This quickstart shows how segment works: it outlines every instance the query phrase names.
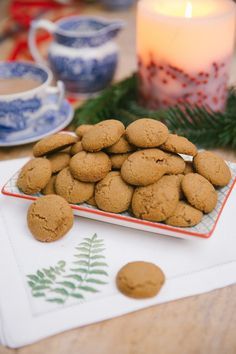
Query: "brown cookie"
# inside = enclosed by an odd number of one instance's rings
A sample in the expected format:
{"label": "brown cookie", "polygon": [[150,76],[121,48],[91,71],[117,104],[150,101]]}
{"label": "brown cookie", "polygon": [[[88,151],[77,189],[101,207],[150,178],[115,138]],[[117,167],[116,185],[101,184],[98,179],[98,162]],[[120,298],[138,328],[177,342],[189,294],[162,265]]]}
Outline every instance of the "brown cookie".
{"label": "brown cookie", "polygon": [[109,156],[111,161],[113,171],[114,170],[120,170],[125,160],[129,159],[127,158],[132,154],[130,153],[126,153],[122,154],[114,154]]}
{"label": "brown cookie", "polygon": [[174,212],[165,222],[167,225],[179,227],[191,227],[196,225],[200,223],[203,217],[203,213],[199,210],[193,207],[187,203],[183,201],[179,201],[179,202]]}
{"label": "brown cookie", "polygon": [[127,140],[125,136],[123,135],[119,140],[118,142],[111,146],[106,149],[106,150],[108,153],[117,154],[122,154],[135,151],[136,149],[136,147],[130,144]]}
{"label": "brown cookie", "polygon": [[166,153],[166,160],[165,164],[166,168],[166,173],[169,174],[181,174],[184,172],[186,164],[185,163],[184,159],[180,156],[176,154]]}
{"label": "brown cookie", "polygon": [[163,176],[159,181],[161,186],[161,183],[165,189],[167,185],[169,186],[176,187],[178,192],[179,198],[180,200],[184,198],[183,192],[182,189],[182,181],[184,177],[184,175],[182,174],[180,174],[176,175],[167,175]]}
{"label": "brown cookie", "polygon": [[146,150],[141,150],[134,153],[129,156],[125,161],[122,166],[121,171],[122,178],[128,183],[132,185],[141,186],[146,186],[154,183],[160,179],[167,172],[166,161],[166,155],[163,151],[156,149],[144,149]]}
{"label": "brown cookie", "polygon": [[96,152],[113,145],[121,138],[125,131],[125,127],[120,121],[116,120],[107,120],[99,123],[95,125],[87,132],[83,135],[82,142],[83,150],[91,152]]}
{"label": "brown cookie", "polygon": [[74,219],[72,210],[68,203],[62,197],[54,195],[48,195],[43,197],[39,198],[33,203],[29,206],[27,217],[28,226],[31,232],[36,239],[42,242],[52,242],[57,240],[64,236],[71,228],[73,225]]}
{"label": "brown cookie", "polygon": [[213,184],[213,185],[222,187],[228,185],[231,179],[231,173],[230,169],[224,160],[219,156],[211,152],[207,151],[202,151],[204,152],[199,152],[194,158],[194,166],[197,172],[203,176]]}
{"label": "brown cookie", "polygon": [[196,173],[191,173],[184,176],[182,183],[182,189],[186,198],[190,204],[199,210],[203,211],[205,213],[209,213],[215,208],[217,203],[218,195],[212,184],[208,180],[202,176]]}
{"label": "brown cookie", "polygon": [[70,153],[71,156],[73,156],[78,153],[82,151],[83,151],[83,149],[81,141],[78,142],[71,146]]}
{"label": "brown cookie", "polygon": [[190,173],[195,173],[196,171],[195,172],[194,167],[192,161],[185,161],[185,170],[183,172],[184,175],[186,175]]}
{"label": "brown cookie", "polygon": [[99,181],[105,177],[109,173],[111,169],[111,162],[107,154],[103,153],[105,152],[90,153],[82,151],[72,157],[70,163],[70,170],[74,178],[84,182],[95,182]]}
{"label": "brown cookie", "polygon": [[57,175],[53,175],[50,179],[46,186],[42,189],[41,193],[45,195],[54,194],[56,194],[55,187],[55,183]]}
{"label": "brown cookie", "polygon": [[51,164],[52,174],[56,173],[60,171],[69,165],[70,160],[70,156],[68,153],[64,152],[56,152],[58,153],[54,153],[48,156],[47,157]]}
{"label": "brown cookie", "polygon": [[94,184],[92,183],[87,183],[76,180],[72,175],[68,167],[64,169],[63,169],[58,175],[55,182],[55,187],[56,193],[68,201],[69,203],[74,204],[78,204],[82,203],[86,201],[92,197],[94,193]]}
{"label": "brown cookie", "polygon": [[64,149],[72,145],[77,142],[78,138],[72,135],[63,133],[59,133],[44,138],[35,144],[33,148],[33,153],[35,157],[39,157],[47,155],[53,152],[56,152]]}
{"label": "brown cookie", "polygon": [[107,176],[96,185],[95,192],[95,200],[98,207],[102,210],[109,212],[116,213],[120,213],[125,211],[129,208],[131,201],[133,193],[133,187],[124,182],[119,172],[110,172]]}
{"label": "brown cookie", "polygon": [[168,129],[164,124],[160,122],[153,119],[143,118],[144,119],[139,119],[129,125],[126,130],[126,136],[129,142],[134,145],[138,147],[147,148],[157,147],[164,143],[167,139],[169,134]]}
{"label": "brown cookie", "polygon": [[84,124],[82,125],[80,125],[75,131],[76,135],[81,139],[82,139],[83,135],[90,130],[93,126],[94,125]]}
{"label": "brown cookie", "polygon": [[197,154],[197,150],[196,146],[187,139],[184,137],[173,134],[169,134],[169,135],[166,141],[160,147],[160,149],[162,149],[165,151],[175,153],[184,154],[194,156]]}
{"label": "brown cookie", "polygon": [[34,194],[39,192],[46,186],[50,179],[52,174],[51,166],[50,161],[44,158],[37,158],[29,161],[22,169],[18,177],[17,181],[17,185],[20,190],[26,194]]}
{"label": "brown cookie", "polygon": [[125,295],[133,298],[142,299],[153,297],[157,295],[163,285],[165,281],[165,276],[163,272],[159,267],[154,264],[147,262],[139,261],[129,263],[122,267],[118,273],[116,279],[116,283],[119,290]]}
{"label": "brown cookie", "polygon": [[179,199],[179,193],[177,187],[174,185],[164,184],[161,180],[146,187],[140,187],[136,189],[133,195],[132,202],[132,210],[135,216],[141,219],[153,221],[160,222],[165,220],[172,215],[177,206]]}
{"label": "brown cookie", "polygon": [[86,203],[92,206],[97,207],[96,200],[95,202],[95,197],[93,196],[88,200],[87,199]]}

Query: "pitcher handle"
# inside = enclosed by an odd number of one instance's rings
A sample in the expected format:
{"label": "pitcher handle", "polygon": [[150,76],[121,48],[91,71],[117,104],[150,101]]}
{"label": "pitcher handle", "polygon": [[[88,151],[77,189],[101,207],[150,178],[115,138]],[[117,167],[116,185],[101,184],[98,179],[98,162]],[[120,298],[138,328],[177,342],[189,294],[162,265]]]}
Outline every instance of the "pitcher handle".
{"label": "pitcher handle", "polygon": [[47,31],[51,34],[55,32],[55,25],[53,22],[43,19],[39,19],[41,20],[32,21],[29,33],[28,42],[29,48],[33,58],[37,63],[45,65],[48,65],[47,62],[42,56],[39,51],[37,46],[36,35],[38,29],[43,29]]}

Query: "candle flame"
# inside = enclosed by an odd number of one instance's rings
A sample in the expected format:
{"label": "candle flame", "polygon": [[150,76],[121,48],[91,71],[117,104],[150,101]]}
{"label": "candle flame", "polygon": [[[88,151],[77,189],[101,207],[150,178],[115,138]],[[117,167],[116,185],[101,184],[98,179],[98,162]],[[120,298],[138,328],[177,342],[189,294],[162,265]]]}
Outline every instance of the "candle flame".
{"label": "candle flame", "polygon": [[189,0],[186,6],[185,15],[186,18],[191,18],[192,16],[192,5],[190,1]]}

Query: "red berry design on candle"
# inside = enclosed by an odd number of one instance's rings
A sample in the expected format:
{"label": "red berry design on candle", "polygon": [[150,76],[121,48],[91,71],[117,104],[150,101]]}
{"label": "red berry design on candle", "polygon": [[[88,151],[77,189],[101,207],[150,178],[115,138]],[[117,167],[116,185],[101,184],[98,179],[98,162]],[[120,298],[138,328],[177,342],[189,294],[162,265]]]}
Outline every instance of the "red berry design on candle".
{"label": "red berry design on candle", "polygon": [[186,104],[204,106],[215,111],[222,111],[225,107],[227,96],[228,70],[230,61],[229,59],[222,61],[215,61],[210,64],[208,69],[204,68],[195,72],[186,72],[183,68],[156,60],[153,55],[150,55],[150,59],[148,64],[144,64],[140,56],[138,61],[139,71],[139,83],[140,99],[144,105],[152,109],[166,108],[170,106]]}

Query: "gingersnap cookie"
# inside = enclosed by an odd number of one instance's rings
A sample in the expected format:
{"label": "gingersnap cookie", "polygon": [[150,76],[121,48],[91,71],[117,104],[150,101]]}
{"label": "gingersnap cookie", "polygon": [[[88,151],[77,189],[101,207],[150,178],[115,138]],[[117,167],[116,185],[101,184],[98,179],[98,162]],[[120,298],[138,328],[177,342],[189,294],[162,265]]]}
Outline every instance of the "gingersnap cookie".
{"label": "gingersnap cookie", "polygon": [[97,184],[95,190],[95,200],[97,205],[99,209],[109,212],[116,213],[120,213],[125,211],[129,208],[131,201],[133,193],[133,188],[124,181],[121,177],[120,173],[114,171],[109,173],[106,177]]}
{"label": "gingersnap cookie", "polygon": [[129,156],[124,162],[121,168],[121,174],[123,179],[128,183],[132,185],[141,186],[146,186],[154,183],[160,179],[167,172],[166,161],[166,153],[160,150],[156,149],[144,149],[146,150],[141,150],[134,153]]}
{"label": "gingersnap cookie", "polygon": [[184,176],[183,174],[178,174],[176,175],[166,175],[162,177],[161,178],[159,181],[160,185],[163,185],[163,188],[166,188],[167,184],[169,186],[173,186],[177,188],[178,194],[180,200],[184,198],[184,195],[182,189],[182,183]]}
{"label": "gingersnap cookie", "polygon": [[184,137],[173,134],[169,134],[169,135],[166,141],[160,147],[160,149],[162,149],[165,151],[174,153],[183,154],[194,156],[197,154],[197,150],[196,146],[187,139]]}
{"label": "gingersnap cookie", "polygon": [[213,184],[213,185],[221,187],[228,185],[231,179],[231,173],[230,169],[224,160],[219,156],[211,152],[207,151],[202,151],[204,152],[200,152],[195,156],[193,161],[196,172],[200,174]]}
{"label": "gingersnap cookie", "polygon": [[70,170],[74,178],[75,178],[83,182],[95,182],[99,181],[105,177],[109,173],[111,169],[111,162],[107,154],[103,152],[91,153],[82,151],[72,157],[70,163]]}
{"label": "gingersnap cookie", "polygon": [[62,150],[77,142],[78,138],[69,134],[59,133],[44,138],[35,144],[33,148],[33,153],[35,157],[39,157],[50,154],[50,153]]}
{"label": "gingersnap cookie", "polygon": [[195,173],[196,171],[195,172],[194,167],[192,161],[185,161],[185,168],[183,172],[184,175],[186,175],[190,173]]}
{"label": "gingersnap cookie", "polygon": [[82,151],[83,151],[83,149],[81,141],[78,141],[78,142],[72,145],[70,151],[70,155],[73,156],[78,153]]}
{"label": "gingersnap cookie", "polygon": [[68,201],[69,203],[74,204],[78,204],[82,203],[86,201],[92,197],[94,193],[94,184],[92,183],[81,182],[81,181],[75,179],[72,175],[68,167],[64,169],[57,175],[57,177],[55,183],[55,187],[56,193]]}
{"label": "gingersnap cookie", "polygon": [[171,226],[180,227],[191,227],[196,225],[200,223],[203,217],[203,213],[199,210],[193,207],[184,201],[179,201],[179,202],[173,214],[167,219],[165,221],[166,224]]}
{"label": "gingersnap cookie", "polygon": [[128,141],[132,144],[138,147],[146,148],[150,148],[157,147],[164,143],[167,139],[169,134],[168,128],[162,123],[153,119],[143,118],[144,119],[139,119],[129,125],[126,129],[126,136]]}
{"label": "gingersnap cookie", "polygon": [[69,154],[65,152],[59,152],[51,154],[47,157],[51,164],[52,174],[56,173],[60,171],[69,165],[70,159],[71,158]]}
{"label": "gingersnap cookie", "polygon": [[55,195],[49,195],[39,198],[33,203],[29,206],[27,217],[28,226],[33,236],[38,240],[42,242],[52,242],[57,240],[64,236],[73,226],[74,219],[72,210],[69,204],[62,197]]}
{"label": "gingersnap cookie", "polygon": [[95,200],[95,196],[93,195],[90,199],[86,201],[86,203],[92,206],[97,207],[96,201]]}
{"label": "gingersnap cookie", "polygon": [[90,130],[93,126],[94,125],[85,124],[83,124],[79,126],[75,131],[76,135],[81,139],[82,139],[83,135]]}
{"label": "gingersnap cookie", "polygon": [[125,160],[129,159],[127,158],[132,154],[130,153],[126,153],[122,154],[114,154],[109,156],[111,161],[113,171],[114,170],[120,170]]}
{"label": "gingersnap cookie", "polygon": [[118,141],[125,132],[125,128],[122,122],[115,120],[109,120],[103,121],[95,125],[87,132],[83,136],[82,141],[82,145],[84,150],[90,152],[96,152],[113,145]]}
{"label": "gingersnap cookie", "polygon": [[157,295],[163,285],[165,281],[165,276],[163,272],[157,265],[147,262],[139,261],[129,263],[122,267],[118,273],[116,279],[116,283],[119,290],[125,295],[134,298],[139,299],[143,299],[153,297]]}
{"label": "gingersnap cookie", "polygon": [[217,203],[218,195],[212,184],[204,177],[197,173],[191,173],[184,176],[182,183],[182,189],[186,198],[190,204],[199,210],[203,211],[205,213],[209,213],[215,208]]}
{"label": "gingersnap cookie", "polygon": [[46,186],[50,179],[52,174],[51,166],[50,161],[44,158],[37,158],[30,160],[22,169],[17,180],[17,185],[20,190],[26,194],[34,194],[39,192]]}
{"label": "gingersnap cookie", "polygon": [[165,159],[166,173],[169,174],[181,174],[184,172],[186,164],[185,163],[184,159],[180,156],[176,154],[168,153],[166,153],[166,161]]}
{"label": "gingersnap cookie", "polygon": [[135,146],[130,144],[127,140],[125,136],[123,135],[115,144],[107,148],[106,150],[108,153],[117,154],[122,154],[135,151],[136,149],[136,147]]}
{"label": "gingersnap cookie", "polygon": [[165,220],[172,215],[177,206],[179,199],[179,193],[177,187],[174,185],[164,184],[161,180],[151,185],[144,187],[140,187],[136,189],[133,195],[132,202],[132,210],[135,216],[141,219],[153,221],[160,222]]}
{"label": "gingersnap cookie", "polygon": [[53,175],[50,179],[46,186],[41,190],[41,193],[45,195],[54,194],[56,194],[55,187],[55,183],[57,175]]}

